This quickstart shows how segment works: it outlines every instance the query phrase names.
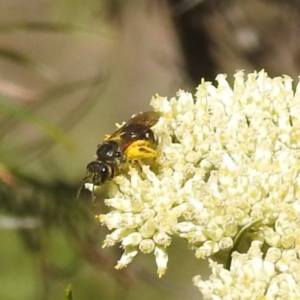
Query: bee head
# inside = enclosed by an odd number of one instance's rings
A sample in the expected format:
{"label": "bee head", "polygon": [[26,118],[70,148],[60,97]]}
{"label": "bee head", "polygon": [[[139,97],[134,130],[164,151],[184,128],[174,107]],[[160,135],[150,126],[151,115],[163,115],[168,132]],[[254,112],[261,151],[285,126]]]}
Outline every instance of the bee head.
{"label": "bee head", "polygon": [[82,181],[82,183],[77,193],[77,200],[79,197],[82,189],[85,184],[85,183],[89,183],[93,184],[92,195],[92,199],[94,199],[94,188],[95,186],[99,186],[104,183],[108,180],[112,178],[114,174],[114,168],[110,165],[107,163],[100,161],[95,160],[89,163],[86,168],[87,168],[87,175]]}

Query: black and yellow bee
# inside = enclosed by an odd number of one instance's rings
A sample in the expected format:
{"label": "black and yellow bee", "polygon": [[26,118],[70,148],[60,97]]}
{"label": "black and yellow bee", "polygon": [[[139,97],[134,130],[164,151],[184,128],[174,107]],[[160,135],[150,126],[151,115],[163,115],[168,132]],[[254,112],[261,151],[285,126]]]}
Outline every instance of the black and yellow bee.
{"label": "black and yellow bee", "polygon": [[96,153],[97,159],[87,164],[87,176],[83,179],[83,183],[78,192],[78,197],[83,185],[86,183],[90,183],[94,185],[99,186],[103,184],[107,181],[115,177],[119,172],[123,164],[128,161],[138,161],[149,158],[151,159],[155,159],[157,155],[156,147],[157,145],[157,137],[151,129],[158,121],[160,116],[157,112],[149,111],[134,115],[131,119],[122,126],[114,133],[106,138],[103,143],[99,144]]}

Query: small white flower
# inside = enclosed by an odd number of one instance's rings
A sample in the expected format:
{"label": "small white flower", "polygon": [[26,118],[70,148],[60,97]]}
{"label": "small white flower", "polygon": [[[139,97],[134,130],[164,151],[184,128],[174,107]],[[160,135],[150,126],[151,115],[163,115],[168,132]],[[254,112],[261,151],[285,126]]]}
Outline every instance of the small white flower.
{"label": "small white flower", "polygon": [[133,259],[138,253],[138,250],[135,248],[127,247],[124,252],[121,258],[118,262],[118,264],[114,267],[117,269],[121,269],[127,266]]}
{"label": "small white flower", "polygon": [[139,247],[140,251],[144,253],[151,253],[155,248],[155,244],[153,240],[151,239],[145,239],[140,242]]}
{"label": "small white flower", "polygon": [[166,251],[164,247],[162,247],[156,246],[154,252],[156,260],[157,268],[158,268],[157,271],[159,277],[160,277],[165,274],[167,267],[168,260],[168,256]]}

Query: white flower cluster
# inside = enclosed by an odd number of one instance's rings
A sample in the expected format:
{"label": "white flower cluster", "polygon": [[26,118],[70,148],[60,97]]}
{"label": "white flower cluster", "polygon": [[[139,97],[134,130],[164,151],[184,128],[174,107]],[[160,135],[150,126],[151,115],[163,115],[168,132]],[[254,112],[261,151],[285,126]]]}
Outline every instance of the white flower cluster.
{"label": "white flower cluster", "polygon": [[286,299],[295,300],[300,299],[300,262],[296,250],[282,250],[272,247],[268,249],[266,256],[261,250],[262,243],[258,241],[254,241],[251,246],[247,254],[234,253],[230,271],[223,268],[223,266],[210,260],[210,266],[212,270],[212,274],[209,280],[205,281],[201,280],[201,276],[194,277],[194,283],[201,291],[204,299],[244,300],[259,299]]}
{"label": "white flower cluster", "polygon": [[186,239],[190,248],[194,249],[198,258],[206,258],[222,250],[227,251],[233,247],[235,237],[242,227],[256,220],[262,220],[253,230],[267,245],[281,249],[290,249],[300,253],[300,85],[293,91],[291,78],[286,76],[270,79],[264,71],[257,73],[249,74],[245,81],[243,72],[236,72],[233,88],[227,83],[225,75],[218,75],[217,86],[203,80],[194,95],[179,90],[177,97],[170,99],[158,96],[153,99],[151,103],[155,111],[160,112],[161,118],[153,128],[159,139],[157,166],[143,165],[142,170],[132,167],[129,173],[119,175],[114,180],[120,189],[112,198],[106,200],[106,204],[111,207],[111,212],[99,216],[101,223],[113,231],[105,239],[104,246],[111,246],[120,243],[125,252],[118,263],[117,268],[125,267],[139,253],[154,253],[160,277],[166,270],[168,258],[167,249],[174,235]]}

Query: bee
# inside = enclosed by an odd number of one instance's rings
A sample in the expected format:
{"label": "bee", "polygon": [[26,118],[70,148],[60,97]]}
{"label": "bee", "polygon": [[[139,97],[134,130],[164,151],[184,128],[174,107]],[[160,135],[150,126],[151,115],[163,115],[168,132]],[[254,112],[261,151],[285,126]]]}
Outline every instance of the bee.
{"label": "bee", "polygon": [[[158,112],[149,111],[147,112],[143,112],[135,115],[115,132],[111,135],[104,139],[103,143],[98,145],[96,153],[96,159],[87,165],[87,176],[83,179],[82,184],[78,191],[77,198],[79,197],[81,190],[85,183],[90,183],[94,186],[100,186],[109,180],[113,179],[120,171],[125,162],[130,161],[140,161],[144,159],[155,159],[157,155],[156,147],[158,142],[155,134],[151,129],[158,121],[160,116]],[[94,191],[92,191],[92,197],[94,200]]]}

